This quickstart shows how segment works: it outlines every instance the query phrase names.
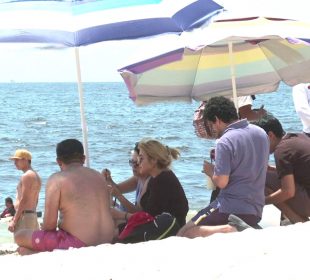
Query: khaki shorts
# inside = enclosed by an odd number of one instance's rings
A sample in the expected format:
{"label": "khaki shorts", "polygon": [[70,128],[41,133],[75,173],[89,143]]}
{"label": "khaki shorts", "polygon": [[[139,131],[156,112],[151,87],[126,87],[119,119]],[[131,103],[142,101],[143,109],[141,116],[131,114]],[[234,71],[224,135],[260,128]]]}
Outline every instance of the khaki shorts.
{"label": "khaki shorts", "polygon": [[15,226],[15,232],[22,229],[27,229],[38,230],[39,228],[39,226],[36,213],[23,213],[17,222]]}

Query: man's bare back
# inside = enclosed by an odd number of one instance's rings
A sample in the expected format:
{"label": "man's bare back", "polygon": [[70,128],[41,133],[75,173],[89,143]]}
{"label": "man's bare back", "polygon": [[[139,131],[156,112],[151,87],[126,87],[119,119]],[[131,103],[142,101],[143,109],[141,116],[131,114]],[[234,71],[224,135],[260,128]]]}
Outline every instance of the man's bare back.
{"label": "man's bare back", "polygon": [[42,230],[27,230],[19,231],[15,236],[16,243],[20,246],[19,251],[22,255],[41,251],[52,251],[55,249],[60,249],[79,248],[87,246],[93,246],[104,243],[111,243],[114,236],[114,223],[110,209],[110,202],[108,189],[104,177],[97,171],[83,166],[85,159],[84,151],[82,143],[76,139],[67,139],[57,144],[56,148],[57,162],[61,171],[53,174],[49,178],[46,185],[45,196],[45,207],[43,225]]}
{"label": "man's bare back", "polygon": [[71,163],[65,167],[63,171],[56,173],[50,177],[47,183],[46,190],[45,218],[43,228],[45,230],[55,229],[56,222],[55,217],[55,213],[59,208],[61,218],[58,225],[62,229],[67,232],[76,237],[88,245],[97,245],[102,243],[111,242],[113,238],[114,223],[111,216],[108,190],[104,179],[99,172],[83,166],[78,163]]}

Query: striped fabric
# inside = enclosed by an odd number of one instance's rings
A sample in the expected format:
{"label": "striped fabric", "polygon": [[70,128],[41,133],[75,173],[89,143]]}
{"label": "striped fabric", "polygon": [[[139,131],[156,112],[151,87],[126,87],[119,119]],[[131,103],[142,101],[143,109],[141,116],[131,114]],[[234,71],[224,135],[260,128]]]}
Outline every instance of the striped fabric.
{"label": "striped fabric", "polygon": [[[230,22],[216,22],[205,28],[203,35],[198,36],[200,40],[214,42],[204,46],[193,48],[182,48],[123,68],[119,70],[128,88],[131,98],[138,104],[167,100],[206,100],[211,97],[220,95],[227,96],[232,96],[232,82],[231,65],[235,70],[235,77],[238,96],[256,94],[276,91],[281,80],[290,86],[303,82],[310,82],[310,47],[309,43],[299,40],[277,35],[280,31],[286,32],[290,35],[294,35],[294,27],[298,36],[304,37],[308,34],[300,32],[302,27],[306,30],[310,30],[310,24],[302,26],[296,21],[277,21],[257,18]],[[260,25],[264,25],[264,33],[271,32],[269,36],[263,36]],[[232,53],[229,52],[228,41],[232,43]],[[274,24],[279,27],[278,32],[273,28]],[[241,30],[242,25],[245,29]]]}
{"label": "striped fabric", "polygon": [[198,27],[206,23],[215,15],[223,11],[222,7],[211,0],[95,0],[49,1],[42,0],[22,1],[0,1],[0,42],[21,42],[44,43],[57,43],[69,46],[81,46],[109,40],[132,39],[166,33],[178,33]]}

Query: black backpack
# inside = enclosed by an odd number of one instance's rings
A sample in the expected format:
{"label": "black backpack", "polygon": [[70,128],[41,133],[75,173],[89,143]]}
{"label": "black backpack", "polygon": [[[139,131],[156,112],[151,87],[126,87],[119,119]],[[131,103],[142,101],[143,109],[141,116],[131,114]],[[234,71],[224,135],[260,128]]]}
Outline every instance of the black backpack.
{"label": "black backpack", "polygon": [[175,236],[180,228],[179,224],[177,223],[176,218],[169,213],[165,213],[155,216],[153,221],[142,224],[135,226],[133,230],[127,235],[122,234],[122,238],[117,241],[123,243],[134,243],[152,240],[160,240],[171,236]]}

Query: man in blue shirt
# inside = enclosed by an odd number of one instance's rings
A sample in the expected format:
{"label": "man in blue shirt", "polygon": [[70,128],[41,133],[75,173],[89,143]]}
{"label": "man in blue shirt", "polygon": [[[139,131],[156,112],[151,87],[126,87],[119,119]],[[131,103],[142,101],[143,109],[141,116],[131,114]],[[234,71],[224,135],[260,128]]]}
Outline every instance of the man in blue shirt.
{"label": "man in blue shirt", "polygon": [[258,127],[249,123],[246,119],[238,120],[238,115],[236,110],[232,101],[224,97],[214,97],[209,100],[205,107],[204,117],[210,125],[217,140],[215,153],[216,157],[215,165],[205,161],[203,168],[205,173],[212,178],[213,183],[220,189],[219,195],[211,204],[197,213],[185,226],[180,229],[178,235],[191,238],[202,236],[208,236],[214,233],[223,232],[232,232],[242,229],[245,224],[255,227],[261,218],[265,200],[264,192],[266,173],[269,156],[269,141],[265,131]]}

